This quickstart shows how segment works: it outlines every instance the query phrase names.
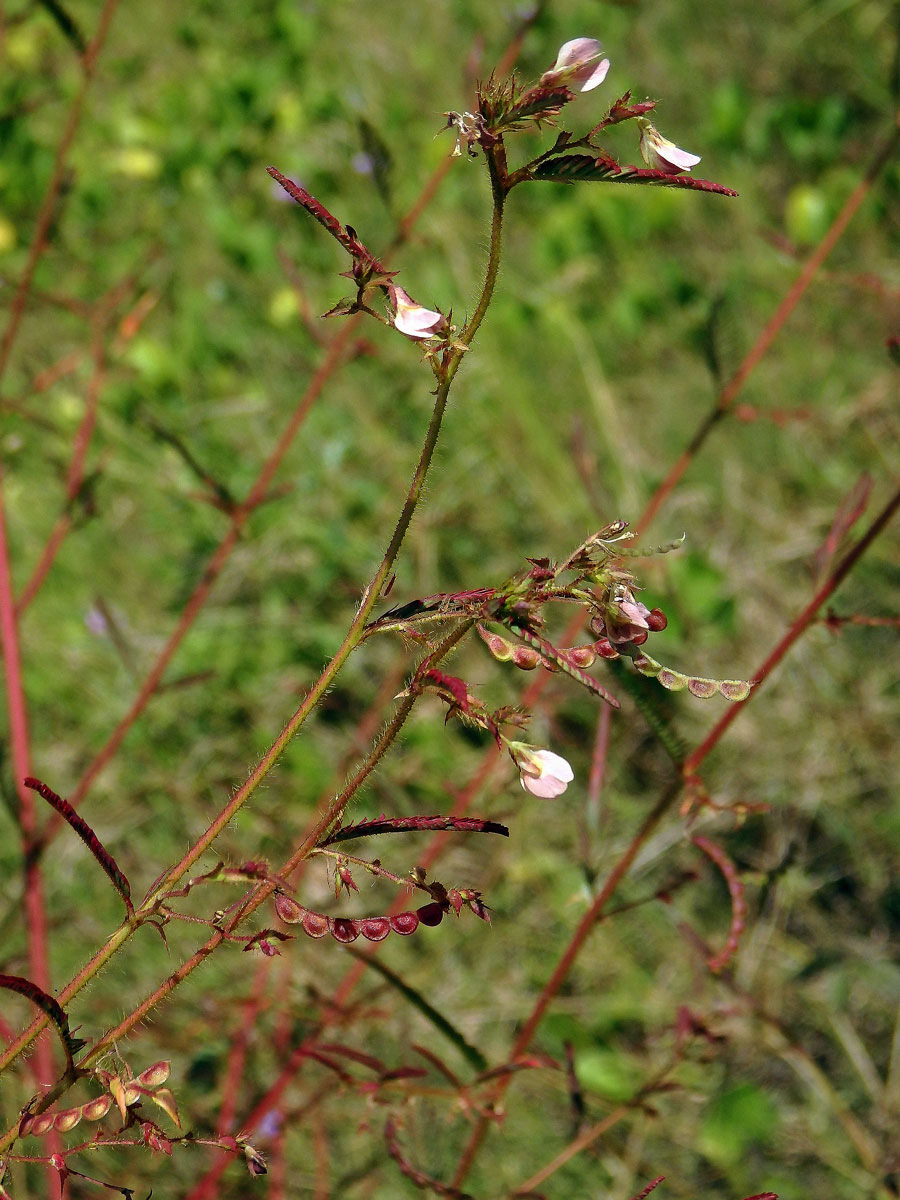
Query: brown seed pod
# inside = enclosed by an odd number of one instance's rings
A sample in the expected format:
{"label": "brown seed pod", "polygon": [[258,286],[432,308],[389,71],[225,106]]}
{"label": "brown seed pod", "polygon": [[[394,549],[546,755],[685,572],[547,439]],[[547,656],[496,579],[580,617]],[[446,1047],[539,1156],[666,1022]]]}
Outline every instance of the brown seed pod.
{"label": "brown seed pod", "polygon": [[362,919],[359,923],[360,927],[360,931],[367,940],[374,942],[379,942],[385,939],[391,931],[391,926],[389,920],[385,917],[370,917]]}
{"label": "brown seed pod", "polygon": [[314,913],[308,910],[304,910],[301,922],[304,930],[308,936],[315,938],[320,938],[325,936],[329,930],[329,918],[322,914]]}
{"label": "brown seed pod", "polygon": [[154,1064],[140,1073],[137,1077],[137,1082],[148,1088],[156,1088],[161,1086],[169,1077],[171,1066],[169,1061],[162,1060]]}
{"label": "brown seed pod", "polygon": [[49,1132],[53,1126],[56,1116],[54,1113],[43,1113],[32,1118],[27,1132],[32,1136],[42,1136]]}
{"label": "brown seed pod", "polygon": [[360,931],[360,927],[359,922],[351,919],[343,918],[333,918],[331,922],[331,932],[334,939],[342,943],[347,944],[354,941],[359,937]]}
{"label": "brown seed pod", "polygon": [[83,1118],[89,1121],[96,1121],[102,1119],[108,1112],[113,1101],[109,1095],[105,1095],[87,1102],[82,1107],[82,1112]]}
{"label": "brown seed pod", "polygon": [[73,1109],[65,1110],[58,1113],[55,1118],[53,1124],[54,1129],[63,1133],[67,1132],[73,1128],[81,1121],[83,1114],[81,1107]]}
{"label": "brown seed pod", "polygon": [[305,910],[294,900],[282,892],[276,890],[274,904],[277,916],[286,923],[299,923],[303,918]]}
{"label": "brown seed pod", "polygon": [[396,933],[405,936],[407,936],[415,932],[419,924],[419,916],[414,912],[404,912],[391,916],[389,919],[391,929]]}
{"label": "brown seed pod", "polygon": [[439,925],[443,919],[445,911],[445,906],[438,902],[433,902],[422,906],[416,910],[420,922],[425,925],[433,927]]}

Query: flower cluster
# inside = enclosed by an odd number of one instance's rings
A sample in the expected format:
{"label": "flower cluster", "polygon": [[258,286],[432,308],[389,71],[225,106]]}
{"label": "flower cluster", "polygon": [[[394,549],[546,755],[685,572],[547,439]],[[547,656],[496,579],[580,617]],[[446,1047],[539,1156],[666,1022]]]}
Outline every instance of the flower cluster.
{"label": "flower cluster", "polygon": [[[506,133],[519,129],[528,123],[553,123],[565,105],[576,98],[576,92],[585,93],[595,89],[606,80],[611,61],[604,56],[601,43],[594,38],[580,37],[564,42],[552,66],[541,75],[536,85],[523,91],[517,90],[515,79],[497,82],[492,79],[480,89],[477,112],[446,112],[447,126],[457,132],[452,156],[461,157],[464,144],[469,158],[476,158],[478,146],[490,155]],[[700,161],[700,157],[683,150],[661,135],[643,114],[655,107],[655,101],[630,104],[630,93],[614,102],[606,116],[587,137],[576,139],[569,133],[560,134],[557,146],[511,176],[515,184],[530,178],[566,178],[566,173],[554,176],[547,173],[546,162],[559,150],[582,146],[598,151],[591,137],[607,125],[634,118],[638,124],[640,153],[648,168],[663,177],[680,175],[690,171]],[[612,179],[623,170],[604,150],[594,166],[606,166],[607,172],[579,177]],[[537,174],[531,172],[534,165],[544,168]],[[646,177],[642,182],[656,182]]]}

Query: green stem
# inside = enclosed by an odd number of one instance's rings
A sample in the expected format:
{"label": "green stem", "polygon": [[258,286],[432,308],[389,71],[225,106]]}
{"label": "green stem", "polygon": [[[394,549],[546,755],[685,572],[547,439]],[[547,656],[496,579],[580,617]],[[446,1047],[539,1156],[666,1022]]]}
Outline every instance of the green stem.
{"label": "green stem", "polygon": [[503,214],[507,190],[505,186],[505,155],[501,144],[493,150],[485,153],[491,182],[493,206],[489,253],[485,281],[481,297],[475,311],[462,332],[461,339],[465,345],[469,346],[483,320],[491,301],[499,272],[501,252]]}
{"label": "green stem", "polygon": [[[330,833],[334,825],[341,817],[349,801],[387,752],[402,729],[418,697],[417,692],[405,696],[394,715],[384,729],[376,742],[353,776],[330,803],[328,808],[317,823],[315,832],[319,831],[316,842],[326,833]],[[468,620],[460,623],[433,652],[426,656],[427,661],[434,663],[441,661],[470,631],[475,622]]]}
{"label": "green stem", "polygon": [[[436,446],[451,387],[465,350],[455,349],[443,367],[424,444],[401,513],[381,563],[363,593],[360,605],[341,645],[283,729],[241,787],[188,852],[157,882],[131,920],[119,927],[56,997],[63,1006],[76,996],[129,939],[178,881],[187,873],[257,789],[316,706],[363,637],[366,623],[380,596],[417,507]],[[488,157],[494,203],[488,264],[482,293],[473,315],[465,328],[462,339],[467,347],[484,319],[494,291],[499,269],[504,193],[495,159]],[[126,1032],[203,961],[225,938],[218,933],[113,1031],[116,1038]],[[288,872],[301,863],[337,815],[349,796],[346,787],[321,815],[285,868]],[[30,1045],[49,1022],[42,1014],[0,1056],[0,1074]],[[397,735],[412,706],[402,707],[374,748],[375,762],[382,757]],[[268,897],[275,885],[262,885],[237,912],[228,925],[229,932]],[[447,652],[469,627],[465,623],[459,631],[454,631],[434,656]],[[109,1042],[109,1034],[82,1060],[81,1067],[95,1060],[96,1053]],[[16,1138],[14,1129],[0,1139],[0,1153]]]}

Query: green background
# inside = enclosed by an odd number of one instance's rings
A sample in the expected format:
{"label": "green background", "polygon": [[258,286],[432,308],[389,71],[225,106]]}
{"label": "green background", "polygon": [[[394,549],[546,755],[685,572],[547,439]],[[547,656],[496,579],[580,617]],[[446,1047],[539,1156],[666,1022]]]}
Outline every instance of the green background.
{"label": "green background", "polygon": [[[513,5],[242,2],[122,4],[101,53],[4,387],[0,446],[15,585],[23,587],[65,502],[65,477],[91,377],[91,312],[115,288],[89,487],[73,508],[75,526],[21,628],[36,773],[65,796],[126,710],[227,527],[172,436],[235,498],[244,497],[339,328],[316,318],[347,292],[341,249],[271,185],[267,163],[300,181],[379,253],[453,144],[441,113],[472,106],[473,77],[487,77],[517,28]],[[625,90],[657,100],[660,131],[704,160],[695,173],[737,189],[739,199],[664,190],[534,184],[511,196],[499,293],[455,388],[423,506],[406,541],[391,599],[497,584],[532,555],[560,557],[612,518],[635,519],[781,301],[894,125],[898,8],[886,0],[678,0],[615,4],[574,0],[543,5],[517,61],[524,81],[538,77],[569,37],[599,36],[613,64],[606,82],[567,109],[565,127],[585,132]],[[677,1011],[685,1005],[722,1041],[694,1040],[660,1092],[541,1186],[546,1196],[628,1198],[660,1174],[659,1197],[888,1197],[898,1181],[896,1125],[900,1115],[897,628],[847,627],[839,634],[813,626],[709,758],[703,777],[717,805],[767,806],[742,823],[704,811],[695,827],[673,815],[645,847],[617,899],[637,906],[598,927],[541,1027],[534,1048],[559,1058],[570,1041],[592,1122],[633,1096],[674,1054]],[[155,698],[82,808],[139,893],[197,837],[272,740],[341,637],[395,522],[430,411],[431,376],[414,344],[369,321],[359,353],[328,382]],[[867,472],[875,513],[900,475],[900,414],[885,339],[898,332],[898,165],[894,156],[778,338],[646,534],[650,546],[687,534],[683,551],[639,566],[645,599],[670,617],[651,650],[669,666],[707,676],[750,677],[816,589],[815,558],[847,493]],[[454,837],[435,873],[446,883],[483,889],[494,928],[463,918],[384,945],[381,957],[499,1064],[587,905],[671,775],[671,765],[628,694],[601,665],[598,676],[620,695],[600,799],[587,799],[597,704],[558,675],[535,712],[530,737],[571,759],[577,780],[559,801],[527,800],[506,762],[471,811],[510,823],[511,840]],[[320,1012],[350,964],[344,948],[298,937],[260,975],[239,948],[218,953],[120,1051],[135,1073],[166,1057],[185,1126],[205,1136],[216,1123],[228,1048],[249,993],[264,986],[270,999],[251,1036],[235,1129]],[[5,4],[0,87],[0,301],[7,311],[82,68],[51,5]],[[385,637],[363,647],[260,793],[216,845],[217,858],[283,860],[354,756],[358,720],[413,656]],[[376,1198],[420,1194],[388,1158],[380,1132],[390,1105],[403,1111],[402,1142],[417,1168],[447,1181],[470,1129],[443,1078],[432,1071],[429,1096],[338,1087],[320,1107],[331,1194]],[[459,159],[390,266],[421,304],[471,312],[483,276],[490,198],[482,165]],[[352,814],[445,812],[491,749],[426,700]],[[576,1131],[563,1071],[521,1073],[466,1185],[479,1197],[503,1196],[566,1145]],[[119,921],[119,902],[76,838],[57,838],[46,861],[53,984],[60,987]],[[467,1079],[465,1060],[375,974],[363,978],[347,1021],[326,1036],[396,1064],[423,1065],[410,1043],[424,1043]],[[165,948],[146,930],[70,1010],[82,1037],[97,1037],[200,943],[201,927],[176,925]],[[78,1169],[161,1195],[185,1195],[206,1165],[203,1151],[176,1148],[172,1160],[133,1150],[80,1155]],[[688,840],[699,829],[729,848],[751,905],[731,987],[709,975],[686,927],[720,947],[731,919],[724,882]],[[281,1100],[287,1196],[316,1196],[316,1127],[303,1108],[333,1075],[309,1063]],[[838,613],[897,615],[897,532],[887,531],[836,597]],[[8,809],[0,809],[0,968],[26,973],[18,835]],[[471,645],[452,667],[492,703],[515,703],[530,680]],[[327,912],[385,912],[393,895],[383,884],[337,906],[319,864],[305,874],[299,898]],[[691,746],[726,708],[646,688]],[[415,864],[423,837],[384,840],[369,851],[401,874]],[[44,1167],[14,1168],[15,1196],[52,1195]],[[611,129],[607,146],[625,164],[638,159],[635,128]],[[32,1092],[26,1074],[0,1091],[6,1124]],[[198,890],[187,908],[204,916],[239,893]],[[154,304],[131,339],[116,324],[143,296]],[[251,1186],[239,1163],[225,1174],[219,1195],[243,1198]],[[72,352],[78,367],[41,391],[35,378]],[[65,10],[89,39],[98,7],[73,0]],[[664,903],[647,899],[691,869],[700,877]],[[512,143],[514,162],[549,145],[548,133]],[[1,1007],[14,1028],[29,1016],[12,996]]]}

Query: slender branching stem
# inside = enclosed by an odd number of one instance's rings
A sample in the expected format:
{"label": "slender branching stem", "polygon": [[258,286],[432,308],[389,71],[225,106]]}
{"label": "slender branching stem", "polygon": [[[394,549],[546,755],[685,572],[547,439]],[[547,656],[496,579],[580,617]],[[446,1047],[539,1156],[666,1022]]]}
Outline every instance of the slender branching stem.
{"label": "slender branching stem", "polygon": [[[453,348],[441,369],[433,409],[420,456],[394,531],[379,566],[364,591],[356,613],[340,646],[280,733],[242,785],[204,833],[175,866],[165,873],[130,920],[122,924],[59,994],[59,1002],[64,1006],[87,985],[130,937],[153,914],[164,897],[192,867],[253,794],[320,701],[364,635],[365,626],[383,590],[419,502],[438,439],[453,380],[468,346],[484,319],[492,297],[499,271],[504,192],[494,158],[488,157],[493,199],[490,247],[484,286],[476,308],[463,333],[463,347]],[[97,1043],[79,1065],[82,1069],[93,1063],[111,1042],[132,1028],[220,945],[231,931],[265,901],[275,888],[267,883],[252,891],[222,931],[218,932],[113,1030]],[[321,814],[281,873],[292,872],[307,856],[343,809],[352,792],[345,788]],[[372,764],[357,771],[355,790],[390,746],[408,716],[414,697],[403,703],[371,754]],[[42,1013],[0,1056],[0,1074],[30,1045],[49,1021]],[[471,625],[466,621],[429,657],[433,662],[454,647]],[[16,1137],[14,1128],[0,1139],[0,1154]],[[57,1097],[56,1087],[43,1097],[41,1109]]]}

